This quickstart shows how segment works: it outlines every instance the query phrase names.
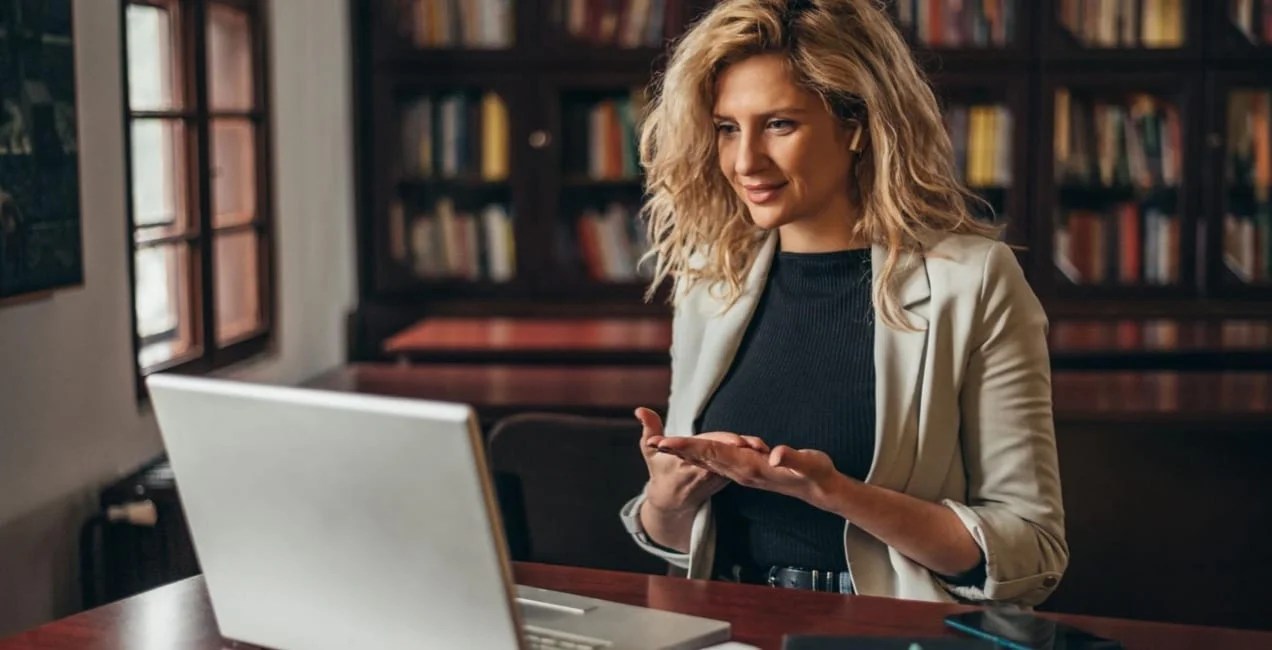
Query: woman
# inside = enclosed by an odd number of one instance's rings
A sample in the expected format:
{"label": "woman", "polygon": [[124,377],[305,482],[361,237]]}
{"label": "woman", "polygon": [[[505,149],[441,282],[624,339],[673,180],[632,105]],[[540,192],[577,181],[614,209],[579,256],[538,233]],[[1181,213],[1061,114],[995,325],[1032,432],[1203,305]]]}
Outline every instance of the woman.
{"label": "woman", "polygon": [[641,150],[650,188],[646,211],[657,261],[655,287],[668,276],[675,281],[671,392],[666,428],[650,409],[637,409],[650,481],[621,513],[638,544],[698,577],[923,600],[1040,603],[1054,589],[1067,563],[1051,404],[1045,316],[1010,250],[968,212],[972,197],[954,177],[951,149],[935,98],[898,32],[873,0],[724,0],[693,26],[675,48],[643,128]]}

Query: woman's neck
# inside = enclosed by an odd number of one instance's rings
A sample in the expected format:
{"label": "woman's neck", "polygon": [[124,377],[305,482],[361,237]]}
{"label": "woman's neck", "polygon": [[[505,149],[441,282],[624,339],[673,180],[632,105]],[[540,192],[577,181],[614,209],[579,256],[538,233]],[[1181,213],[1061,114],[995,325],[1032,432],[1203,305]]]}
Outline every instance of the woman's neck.
{"label": "woman's neck", "polygon": [[836,219],[800,220],[778,227],[779,251],[794,253],[818,253],[869,247],[869,242],[854,233],[855,218],[845,218],[841,213]]}

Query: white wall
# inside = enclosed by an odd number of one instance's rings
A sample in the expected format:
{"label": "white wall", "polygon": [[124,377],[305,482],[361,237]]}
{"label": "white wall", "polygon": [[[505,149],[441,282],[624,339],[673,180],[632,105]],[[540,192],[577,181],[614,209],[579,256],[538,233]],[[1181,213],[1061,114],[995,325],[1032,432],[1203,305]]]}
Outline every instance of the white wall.
{"label": "white wall", "polygon": [[[137,405],[133,391],[124,192],[119,0],[75,0],[74,17],[81,167],[80,185],[86,285],[57,292],[49,298],[0,308],[0,638],[78,609],[76,536],[79,527],[91,511],[98,489],[160,452],[161,444],[152,418]],[[249,380],[294,383],[343,361],[343,316],[354,302],[350,72],[346,0],[273,0],[271,20],[279,310],[277,351],[269,357],[230,369],[224,374]]]}

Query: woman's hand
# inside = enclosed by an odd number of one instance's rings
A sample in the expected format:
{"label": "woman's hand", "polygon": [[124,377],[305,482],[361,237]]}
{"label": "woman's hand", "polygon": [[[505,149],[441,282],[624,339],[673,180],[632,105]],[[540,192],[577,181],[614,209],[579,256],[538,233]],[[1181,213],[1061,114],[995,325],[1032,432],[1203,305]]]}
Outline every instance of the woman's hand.
{"label": "woman's hand", "polygon": [[[644,407],[636,409],[636,417],[641,421],[643,428],[640,446],[651,478],[646,491],[646,504],[663,513],[671,514],[692,511],[728,484],[729,479],[688,458],[680,458],[672,454],[659,453],[658,444],[651,444],[650,440],[677,440],[682,438],[664,436],[663,424],[657,413]],[[694,437],[720,446],[743,450],[755,454],[768,454],[768,447],[758,438],[722,432],[704,434]]]}
{"label": "woman's hand", "polygon": [[[662,455],[675,457],[685,462],[710,471],[712,475],[722,477],[744,486],[765,490],[797,498],[823,510],[834,512],[838,509],[840,487],[849,479],[835,469],[833,462],[826,453],[816,450],[799,450],[783,445],[769,450],[762,440],[748,436],[719,432],[690,437],[673,437],[651,436],[646,443]],[[722,443],[731,435],[749,442],[746,446]]]}
{"label": "woman's hand", "polygon": [[691,438],[653,437],[647,442],[665,455],[673,455],[742,485],[791,496],[846,519],[913,560],[944,576],[958,576],[977,566],[982,560],[981,550],[954,512],[943,505],[926,501],[895,491],[859,482],[837,471],[826,453],[814,450],[797,450],[781,444],[765,454],[755,444],[746,449],[714,441],[717,434],[705,434]]}

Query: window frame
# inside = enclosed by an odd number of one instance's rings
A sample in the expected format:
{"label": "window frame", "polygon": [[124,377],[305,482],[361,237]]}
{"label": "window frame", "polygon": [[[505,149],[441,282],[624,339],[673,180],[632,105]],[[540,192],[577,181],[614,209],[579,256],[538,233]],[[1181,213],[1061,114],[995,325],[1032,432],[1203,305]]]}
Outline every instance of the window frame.
{"label": "window frame", "polygon": [[[268,0],[119,0],[126,210],[132,356],[138,399],[146,400],[144,377],[154,372],[173,371],[188,374],[203,374],[274,350],[277,306],[276,277],[277,252],[273,185],[274,179],[268,31]],[[137,121],[156,118],[177,120],[183,124],[184,146],[180,162],[185,168],[185,185],[176,187],[190,223],[183,231],[138,244],[134,188],[132,128]],[[142,249],[167,243],[185,243],[188,253],[184,257],[187,297],[192,344],[188,352],[143,368],[139,354],[154,337],[142,337],[138,331],[136,254]],[[149,6],[178,11],[173,32],[175,90],[183,98],[177,108],[162,110],[134,110],[131,105],[128,53],[128,7]],[[212,126],[217,118],[243,119],[253,125],[255,220],[220,227],[213,226]],[[247,109],[215,110],[210,107],[210,76],[208,72],[208,16],[211,5],[222,5],[246,12],[250,18],[253,103]],[[260,321],[258,327],[236,339],[222,343],[217,340],[217,315],[215,247],[218,235],[247,231],[254,232],[257,239],[256,275]]]}

